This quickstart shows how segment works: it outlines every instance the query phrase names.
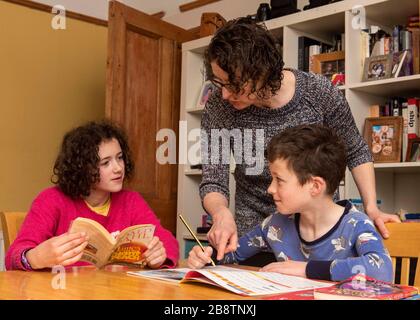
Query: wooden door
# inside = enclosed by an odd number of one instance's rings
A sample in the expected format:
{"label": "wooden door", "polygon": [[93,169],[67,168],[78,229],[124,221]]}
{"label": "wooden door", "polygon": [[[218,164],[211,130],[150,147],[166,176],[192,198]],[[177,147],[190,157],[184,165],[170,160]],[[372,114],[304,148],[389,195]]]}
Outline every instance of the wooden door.
{"label": "wooden door", "polygon": [[106,93],[106,116],[122,125],[125,129],[128,135],[136,166],[135,175],[127,187],[140,193],[158,216],[163,226],[175,234],[176,226],[177,172],[177,164],[171,164],[161,165],[157,163],[155,154],[159,144],[156,140],[156,133],[163,128],[169,128],[175,131],[178,137],[181,60],[181,43],[193,39],[193,35],[185,30],[133,9],[115,1],[110,1],[109,6],[107,74]]}

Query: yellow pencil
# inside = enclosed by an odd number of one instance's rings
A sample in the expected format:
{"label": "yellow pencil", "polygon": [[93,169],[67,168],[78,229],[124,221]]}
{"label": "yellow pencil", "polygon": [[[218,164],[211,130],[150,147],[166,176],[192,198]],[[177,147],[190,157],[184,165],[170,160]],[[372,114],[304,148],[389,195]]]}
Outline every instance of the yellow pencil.
{"label": "yellow pencil", "polygon": [[[182,216],[180,213],[179,217],[190,233],[198,244],[204,253],[204,248],[203,246],[192,230],[189,226],[185,220]],[[216,266],[213,260],[211,258],[211,264],[214,266]]]}

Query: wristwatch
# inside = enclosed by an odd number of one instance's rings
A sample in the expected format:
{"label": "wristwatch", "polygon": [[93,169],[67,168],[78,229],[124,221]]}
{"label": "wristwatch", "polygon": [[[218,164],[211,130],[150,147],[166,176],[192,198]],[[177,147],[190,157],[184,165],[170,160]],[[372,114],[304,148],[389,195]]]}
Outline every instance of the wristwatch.
{"label": "wristwatch", "polygon": [[26,253],[31,249],[27,249],[23,251],[21,257],[21,262],[23,266],[26,270],[31,271],[33,270],[26,256]]}

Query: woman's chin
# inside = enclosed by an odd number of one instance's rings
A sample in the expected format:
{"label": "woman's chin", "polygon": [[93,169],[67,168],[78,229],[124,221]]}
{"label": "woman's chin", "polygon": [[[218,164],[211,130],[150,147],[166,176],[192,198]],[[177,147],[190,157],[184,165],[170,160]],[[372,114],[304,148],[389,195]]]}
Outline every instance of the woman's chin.
{"label": "woman's chin", "polygon": [[234,101],[229,103],[237,110],[242,110],[248,107],[248,105],[246,105],[238,101]]}

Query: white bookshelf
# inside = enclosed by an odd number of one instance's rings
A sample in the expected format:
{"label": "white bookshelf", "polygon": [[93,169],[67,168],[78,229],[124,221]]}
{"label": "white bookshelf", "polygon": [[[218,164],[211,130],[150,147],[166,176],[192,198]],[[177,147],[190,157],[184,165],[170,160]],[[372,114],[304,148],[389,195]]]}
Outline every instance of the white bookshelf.
{"label": "white bookshelf", "polygon": [[[298,37],[303,35],[330,43],[334,34],[345,33],[345,53],[346,85],[338,87],[345,95],[354,116],[358,128],[362,133],[365,118],[369,116],[369,105],[383,103],[388,98],[394,95],[409,97],[420,96],[420,75],[368,82],[361,82],[362,68],[360,54],[360,30],[351,27],[354,16],[351,9],[363,3],[366,14],[366,25],[376,24],[389,32],[395,24],[405,24],[408,17],[419,12],[419,0],[343,0],[343,1],[267,21],[266,25],[283,43],[283,57],[286,67],[298,68]],[[420,200],[418,196],[418,184],[420,180],[420,163],[383,163],[374,165],[378,197],[382,202],[382,209],[389,212],[395,212],[401,208],[411,211],[420,212]],[[203,80],[202,67],[203,54],[212,37],[206,37],[183,44],[182,51],[181,118],[188,122],[188,130],[200,127],[201,114],[202,110],[195,107]],[[198,187],[201,180],[201,170],[189,170],[189,164],[179,164],[178,189],[178,212],[184,215],[194,230],[201,222],[201,216],[204,212],[198,192]],[[347,169],[344,187],[344,197],[349,198],[361,198],[349,171]],[[183,258],[184,250],[184,235],[188,233],[180,221],[177,226],[177,238],[180,244],[180,252]],[[231,193],[230,207],[234,210],[234,179],[231,173],[230,185]]]}

